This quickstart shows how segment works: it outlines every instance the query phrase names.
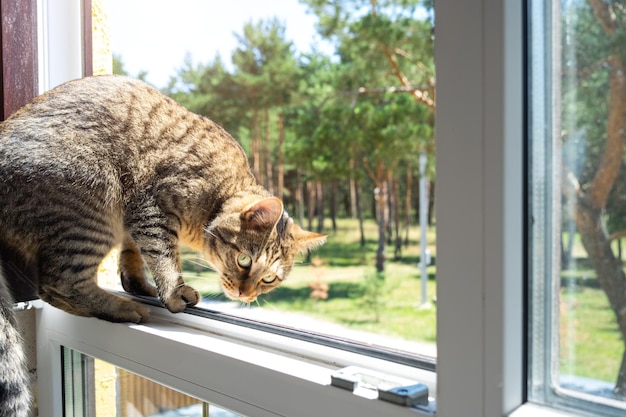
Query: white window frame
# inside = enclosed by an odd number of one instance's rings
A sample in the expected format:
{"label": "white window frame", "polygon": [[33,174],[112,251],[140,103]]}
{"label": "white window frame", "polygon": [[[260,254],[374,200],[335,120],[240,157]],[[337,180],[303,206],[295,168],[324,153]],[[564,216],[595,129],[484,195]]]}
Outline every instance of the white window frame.
{"label": "white window frame", "polygon": [[96,319],[77,317],[43,303],[37,311],[37,347],[40,417],[62,415],[60,347],[64,346],[115,365],[189,395],[248,416],[302,416],[339,415],[378,416],[382,415],[415,416],[415,411],[378,400],[374,401],[330,385],[330,373],[353,363],[376,371],[426,381],[433,388],[432,373],[342,351],[226,323],[203,319],[187,314],[174,315],[161,308],[151,308],[151,319],[148,325],[115,324]]}
{"label": "white window frame", "polygon": [[490,0],[470,1],[436,1],[436,33],[435,52],[437,76],[437,114],[436,123],[437,145],[437,285],[438,295],[437,342],[438,416],[505,416],[522,404],[524,395],[523,281],[524,259],[524,220],[523,115],[524,111],[523,2]]}
{"label": "white window frame", "polygon": [[[437,134],[438,332],[437,385],[432,374],[414,369],[235,326],[153,309],[153,321],[146,325],[116,324],[69,315],[44,304],[37,311],[37,347],[40,416],[61,416],[60,349],[62,345],[109,362],[193,396],[250,416],[392,416],[417,415],[413,410],[361,397],[328,385],[330,371],[353,363],[425,381],[437,396],[437,415],[442,417],[489,416],[538,416],[538,410],[553,416],[550,409],[524,404],[525,380],[525,356],[523,291],[524,251],[523,84],[523,2],[494,0],[449,0],[436,2]],[[81,45],[74,38],[65,45],[49,42],[47,31],[41,36],[46,47],[43,68],[59,77],[54,58],[70,45]],[[73,68],[65,68],[67,79],[74,78]],[[71,1],[54,6],[72,8],[76,3]]]}
{"label": "white window frame", "polygon": [[38,34],[39,89],[41,93],[70,80],[83,77],[83,61],[84,63],[82,16],[83,0],[37,0]]}

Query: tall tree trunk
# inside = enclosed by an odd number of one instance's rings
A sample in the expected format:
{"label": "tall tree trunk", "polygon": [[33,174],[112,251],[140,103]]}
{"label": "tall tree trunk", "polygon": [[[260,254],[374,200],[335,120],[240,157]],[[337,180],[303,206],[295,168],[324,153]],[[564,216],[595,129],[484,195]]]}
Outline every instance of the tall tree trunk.
{"label": "tall tree trunk", "polygon": [[364,226],[364,222],[362,206],[362,192],[361,183],[355,180],[355,197],[357,216],[359,224],[360,240],[360,247],[364,249],[366,242],[365,237]]}
{"label": "tall tree trunk", "polygon": [[285,137],[284,120],[284,115],[281,109],[278,115],[278,154],[277,181],[277,185],[276,196],[283,200],[284,184],[284,141]]}
{"label": "tall tree trunk", "polygon": [[323,194],[323,186],[322,182],[318,180],[316,183],[316,202],[317,220],[318,218],[317,227],[317,232],[322,234],[324,226],[324,208],[323,201],[324,203]]}
{"label": "tall tree trunk", "polygon": [[[581,235],[581,239],[601,287],[607,295],[610,305],[616,316],[622,339],[626,341],[626,276],[622,267],[620,260],[616,258],[610,246],[610,242],[604,226],[603,209],[587,206],[587,199],[581,199],[577,205],[576,216],[576,222]],[[616,396],[622,399],[626,398],[626,363],[622,360],[616,383],[615,392]]]}
{"label": "tall tree trunk", "polygon": [[304,223],[305,204],[304,193],[304,184],[302,178],[302,173],[300,168],[296,168],[296,187],[295,198],[297,206],[297,212],[299,223],[297,224],[303,225]]}
{"label": "tall tree trunk", "polygon": [[356,161],[352,157],[349,163],[351,175],[349,180],[350,198],[350,214],[353,219],[357,218],[357,192],[356,187],[357,189],[357,181],[354,175],[356,168]]}
{"label": "tall tree trunk", "polygon": [[315,195],[315,181],[309,180],[306,185],[307,193],[307,214],[308,230],[313,230],[313,220],[315,216],[315,206],[316,202]]}
{"label": "tall tree trunk", "polygon": [[402,240],[400,232],[400,212],[399,208],[400,204],[399,191],[399,182],[394,178],[390,175],[390,181],[392,181],[391,197],[393,201],[392,208],[392,212],[394,227],[394,259],[399,260],[402,256]]}
{"label": "tall tree trunk", "polygon": [[407,167],[406,178],[406,184],[405,207],[404,206],[405,214],[405,238],[404,242],[405,246],[408,246],[410,240],[409,235],[411,223],[411,212],[412,204],[411,206],[412,191],[413,181],[410,163]]}
{"label": "tall tree trunk", "polygon": [[387,179],[387,187],[388,193],[387,197],[388,205],[387,235],[387,245],[391,246],[393,244],[394,230],[394,223],[396,219],[394,217],[396,202],[395,202],[393,193],[394,183],[393,178],[389,177]]}
{"label": "tall tree trunk", "polygon": [[253,172],[257,180],[261,183],[263,183],[263,177],[261,169],[261,148],[260,141],[261,143],[260,124],[258,111],[255,107],[253,110],[252,125],[251,151],[252,157],[252,166]]}
{"label": "tall tree trunk", "polygon": [[[607,295],[610,305],[616,316],[619,329],[622,335],[622,339],[626,344],[626,277],[619,259],[615,257],[610,247],[610,241],[604,222],[604,212],[609,194],[618,176],[624,154],[624,136],[626,128],[626,67],[620,55],[610,55],[607,59],[609,74],[609,86],[610,90],[608,102],[607,132],[604,153],[589,187],[582,187],[576,182],[564,188],[569,198],[576,198],[575,213],[576,224],[581,235],[581,239],[601,287]],[[599,0],[588,0],[607,35],[613,35],[617,28],[609,3]],[[626,349],[616,381],[615,395],[622,399],[626,398]]]}
{"label": "tall tree trunk", "polygon": [[386,235],[389,215],[388,212],[388,197],[389,193],[387,177],[385,170],[381,163],[376,166],[377,188],[375,191],[376,200],[378,229],[379,234],[378,239],[378,246],[376,254],[376,268],[377,272],[383,272],[385,263]]}
{"label": "tall tree trunk", "polygon": [[265,183],[267,188],[270,193],[274,194],[273,173],[273,168],[271,154],[271,144],[270,113],[267,107],[264,111],[264,122],[265,132],[264,137],[262,155],[263,153],[263,162],[265,170],[265,176],[266,180]]}
{"label": "tall tree trunk", "polygon": [[338,186],[338,182],[336,179],[331,181],[330,209],[330,213],[332,225],[333,232],[337,233],[337,202]]}

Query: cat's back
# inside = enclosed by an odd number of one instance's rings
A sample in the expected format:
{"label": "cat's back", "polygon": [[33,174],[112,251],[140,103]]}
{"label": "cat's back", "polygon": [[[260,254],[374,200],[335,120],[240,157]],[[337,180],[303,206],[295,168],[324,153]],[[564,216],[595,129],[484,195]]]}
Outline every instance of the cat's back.
{"label": "cat's back", "polygon": [[73,158],[84,160],[97,166],[111,162],[120,165],[129,164],[128,169],[135,170],[156,165],[161,160],[171,161],[185,158],[190,150],[208,163],[217,155],[223,155],[240,168],[247,163],[244,152],[234,139],[219,126],[208,119],[195,114],[149,85],[133,78],[113,75],[83,78],[66,83],[36,98],[0,125],[0,158],[10,165],[25,159],[31,161],[40,159],[42,163],[74,163]]}
{"label": "cat's back", "polygon": [[[155,89],[140,81],[128,77],[116,76],[98,76],[74,80],[61,85],[37,97],[19,110],[0,125],[0,146],[4,148],[16,144],[20,146],[33,146],[44,141],[48,148],[61,144],[66,146],[108,145],[120,138],[131,142],[141,128],[145,129],[148,122],[157,123],[150,118],[164,112],[172,116],[180,116],[185,110]],[[124,133],[124,137],[119,136]]]}
{"label": "cat's back", "polygon": [[[100,208],[104,204],[117,210],[146,188],[166,183],[181,188],[184,183],[197,186],[199,192],[218,193],[255,184],[245,153],[239,144],[222,128],[208,119],[197,115],[142,81],[123,76],[97,76],[70,81],[41,95],[18,111],[0,125],[0,196],[7,204],[16,206],[28,200],[30,206],[46,204],[50,195],[59,196],[70,194],[84,201],[91,200]],[[10,219],[0,219],[0,223],[9,223]]]}

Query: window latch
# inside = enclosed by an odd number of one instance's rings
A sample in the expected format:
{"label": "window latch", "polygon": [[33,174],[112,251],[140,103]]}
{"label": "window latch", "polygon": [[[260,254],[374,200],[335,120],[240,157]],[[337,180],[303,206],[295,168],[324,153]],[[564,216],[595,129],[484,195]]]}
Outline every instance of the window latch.
{"label": "window latch", "polygon": [[331,385],[354,392],[358,390],[363,390],[376,391],[378,399],[400,405],[409,407],[428,406],[429,402],[427,385],[402,378],[391,377],[385,374],[354,366],[350,366],[341,369],[331,374]]}

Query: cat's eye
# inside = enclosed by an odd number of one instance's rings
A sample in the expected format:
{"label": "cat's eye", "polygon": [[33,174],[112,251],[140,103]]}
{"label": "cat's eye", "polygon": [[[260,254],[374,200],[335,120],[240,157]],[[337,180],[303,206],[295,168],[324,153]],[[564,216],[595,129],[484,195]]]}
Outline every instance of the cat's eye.
{"label": "cat's eye", "polygon": [[270,274],[263,277],[262,276],[262,281],[267,284],[273,283],[276,279],[276,276]]}
{"label": "cat's eye", "polygon": [[248,268],[252,265],[252,260],[250,256],[243,253],[242,253],[238,255],[237,260],[238,265],[243,268]]}

